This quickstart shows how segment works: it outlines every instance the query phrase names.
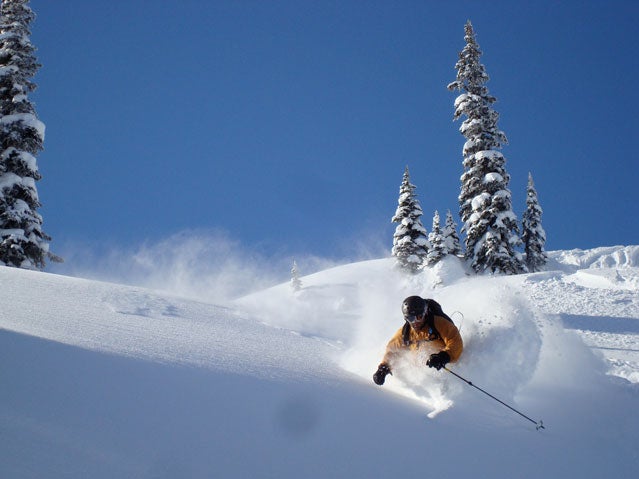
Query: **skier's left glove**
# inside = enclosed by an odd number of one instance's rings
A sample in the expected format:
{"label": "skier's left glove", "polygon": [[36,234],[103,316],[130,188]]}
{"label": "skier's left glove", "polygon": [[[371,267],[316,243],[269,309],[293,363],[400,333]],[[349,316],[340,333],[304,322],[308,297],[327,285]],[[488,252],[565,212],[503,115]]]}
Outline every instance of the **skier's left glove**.
{"label": "skier's left glove", "polygon": [[445,351],[440,351],[439,353],[435,353],[430,356],[426,363],[430,368],[434,368],[438,370],[442,369],[444,366],[450,362],[450,358],[449,354]]}

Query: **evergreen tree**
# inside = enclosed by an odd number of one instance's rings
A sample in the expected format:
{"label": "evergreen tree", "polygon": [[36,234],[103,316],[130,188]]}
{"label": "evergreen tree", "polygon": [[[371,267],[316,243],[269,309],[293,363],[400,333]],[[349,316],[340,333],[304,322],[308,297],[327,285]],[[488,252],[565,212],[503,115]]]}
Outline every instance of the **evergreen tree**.
{"label": "evergreen tree", "polygon": [[42,230],[42,217],[35,211],[40,205],[35,184],[41,177],[37,168],[35,155],[43,149],[44,125],[37,118],[34,107],[26,96],[37,87],[31,80],[40,66],[34,55],[35,49],[31,43],[29,26],[35,17],[26,0],[2,0],[0,8],[0,264],[26,268],[43,268],[46,257],[58,259],[48,253],[50,238]]}
{"label": "evergreen tree", "polygon": [[449,209],[447,213],[445,226],[443,232],[444,239],[446,246],[447,254],[458,256],[462,255],[462,250],[459,237],[457,231],[457,226]]}
{"label": "evergreen tree", "polygon": [[459,60],[456,64],[457,80],[448,85],[449,90],[458,90],[462,92],[455,100],[455,120],[465,115],[460,131],[467,140],[463,148],[463,162],[464,172],[461,178],[462,185],[459,197],[462,231],[466,233],[465,243],[467,256],[476,272],[488,271],[515,274],[524,270],[521,254],[514,249],[522,243],[518,234],[517,218],[512,210],[511,195],[508,186],[510,178],[505,168],[505,157],[498,151],[507,141],[506,136],[497,126],[499,115],[491,106],[496,100],[484,85],[489,79],[484,66],[479,60],[482,53],[476,40],[472,25],[469,20],[465,26],[465,37],[466,45],[459,55]]}
{"label": "evergreen tree", "polygon": [[298,267],[296,261],[294,261],[293,264],[291,271],[291,287],[295,292],[300,291],[302,287],[302,283],[300,278],[299,277],[299,272]]}
{"label": "evergreen tree", "polygon": [[440,224],[440,217],[438,211],[435,211],[432,225],[432,229],[428,237],[431,247],[427,255],[426,264],[430,266],[437,263],[448,254],[446,243]]}
{"label": "evergreen tree", "polygon": [[391,221],[398,224],[394,234],[392,253],[396,259],[398,266],[406,271],[413,273],[418,272],[423,265],[429,250],[429,246],[426,229],[422,225],[420,218],[423,213],[414,191],[416,187],[410,183],[410,179],[408,167],[405,168],[398,201],[398,207]]}
{"label": "evergreen tree", "polygon": [[526,203],[527,207],[522,219],[522,224],[523,230],[522,237],[525,248],[526,258],[526,264],[530,272],[540,271],[547,261],[547,256],[544,250],[546,235],[541,223],[542,210],[539,204],[536,190],[534,186],[532,175],[529,173],[527,189],[527,198]]}

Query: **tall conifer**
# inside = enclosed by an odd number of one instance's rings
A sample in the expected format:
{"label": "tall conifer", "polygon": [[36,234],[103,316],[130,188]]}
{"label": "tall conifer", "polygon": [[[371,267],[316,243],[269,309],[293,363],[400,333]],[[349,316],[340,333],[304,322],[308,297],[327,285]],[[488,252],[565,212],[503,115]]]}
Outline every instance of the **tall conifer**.
{"label": "tall conifer", "polygon": [[463,223],[462,230],[465,234],[466,255],[476,272],[488,271],[515,274],[524,270],[521,255],[514,249],[522,243],[518,234],[517,219],[511,208],[511,194],[508,188],[510,178],[505,168],[505,158],[499,150],[507,141],[505,134],[497,126],[499,115],[491,106],[497,99],[490,95],[485,83],[489,80],[484,65],[480,63],[481,51],[477,43],[472,25],[469,20],[465,26],[465,37],[466,45],[459,55],[456,80],[447,86],[449,90],[458,90],[462,92],[455,100],[455,119],[466,116],[459,130],[467,140],[463,148],[464,159],[461,191],[459,197],[461,219]]}
{"label": "tall conifer", "polygon": [[37,168],[35,155],[43,149],[44,125],[37,117],[35,110],[27,95],[37,87],[31,80],[40,66],[35,59],[35,48],[31,43],[29,26],[35,16],[28,4],[28,0],[2,0],[0,8],[0,264],[26,268],[43,268],[46,257],[57,259],[49,251],[49,237],[42,230],[42,218],[36,210],[40,205],[35,183],[42,178]]}

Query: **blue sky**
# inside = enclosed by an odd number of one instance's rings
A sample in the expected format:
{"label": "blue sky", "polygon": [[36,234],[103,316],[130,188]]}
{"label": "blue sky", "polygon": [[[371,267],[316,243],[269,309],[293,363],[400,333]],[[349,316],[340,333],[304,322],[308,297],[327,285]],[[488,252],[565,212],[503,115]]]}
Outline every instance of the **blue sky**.
{"label": "blue sky", "polygon": [[266,256],[314,255],[338,259],[357,259],[365,251],[380,255],[390,251],[394,226],[389,222],[395,210],[404,167],[408,164],[429,231],[434,210],[457,212],[464,139],[452,119],[455,94],[445,88],[455,77],[454,65],[463,46],[463,26],[468,18],[473,22],[500,117],[499,126],[510,139],[504,151],[516,215],[523,214],[528,171],[534,175],[550,250],[638,243],[639,227],[634,214],[638,201],[637,122],[638,101],[634,81],[639,73],[635,35],[639,3],[632,1],[527,2],[355,1],[270,1],[31,0],[37,17],[31,35],[42,67],[35,79],[38,89],[31,97],[47,130],[44,150],[37,159],[44,177],[38,184],[45,230],[53,238],[51,249],[74,262],[78,251],[95,252],[105,248],[135,249],[138,245],[162,242],[181,232],[193,230],[220,237]]}

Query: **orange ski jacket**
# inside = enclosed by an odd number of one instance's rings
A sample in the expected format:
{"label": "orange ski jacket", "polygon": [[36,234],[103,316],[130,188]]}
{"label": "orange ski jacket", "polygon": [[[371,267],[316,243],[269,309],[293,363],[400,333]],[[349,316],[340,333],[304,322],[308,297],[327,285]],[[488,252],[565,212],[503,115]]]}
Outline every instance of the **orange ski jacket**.
{"label": "orange ski jacket", "polygon": [[392,369],[394,360],[401,351],[412,350],[416,351],[425,346],[447,352],[453,362],[458,360],[463,350],[463,342],[458,329],[452,322],[440,316],[435,315],[433,319],[433,325],[439,337],[432,339],[427,325],[421,331],[415,331],[411,326],[408,344],[405,344],[403,337],[403,328],[399,329],[387,344],[386,351],[382,363],[387,365]]}

